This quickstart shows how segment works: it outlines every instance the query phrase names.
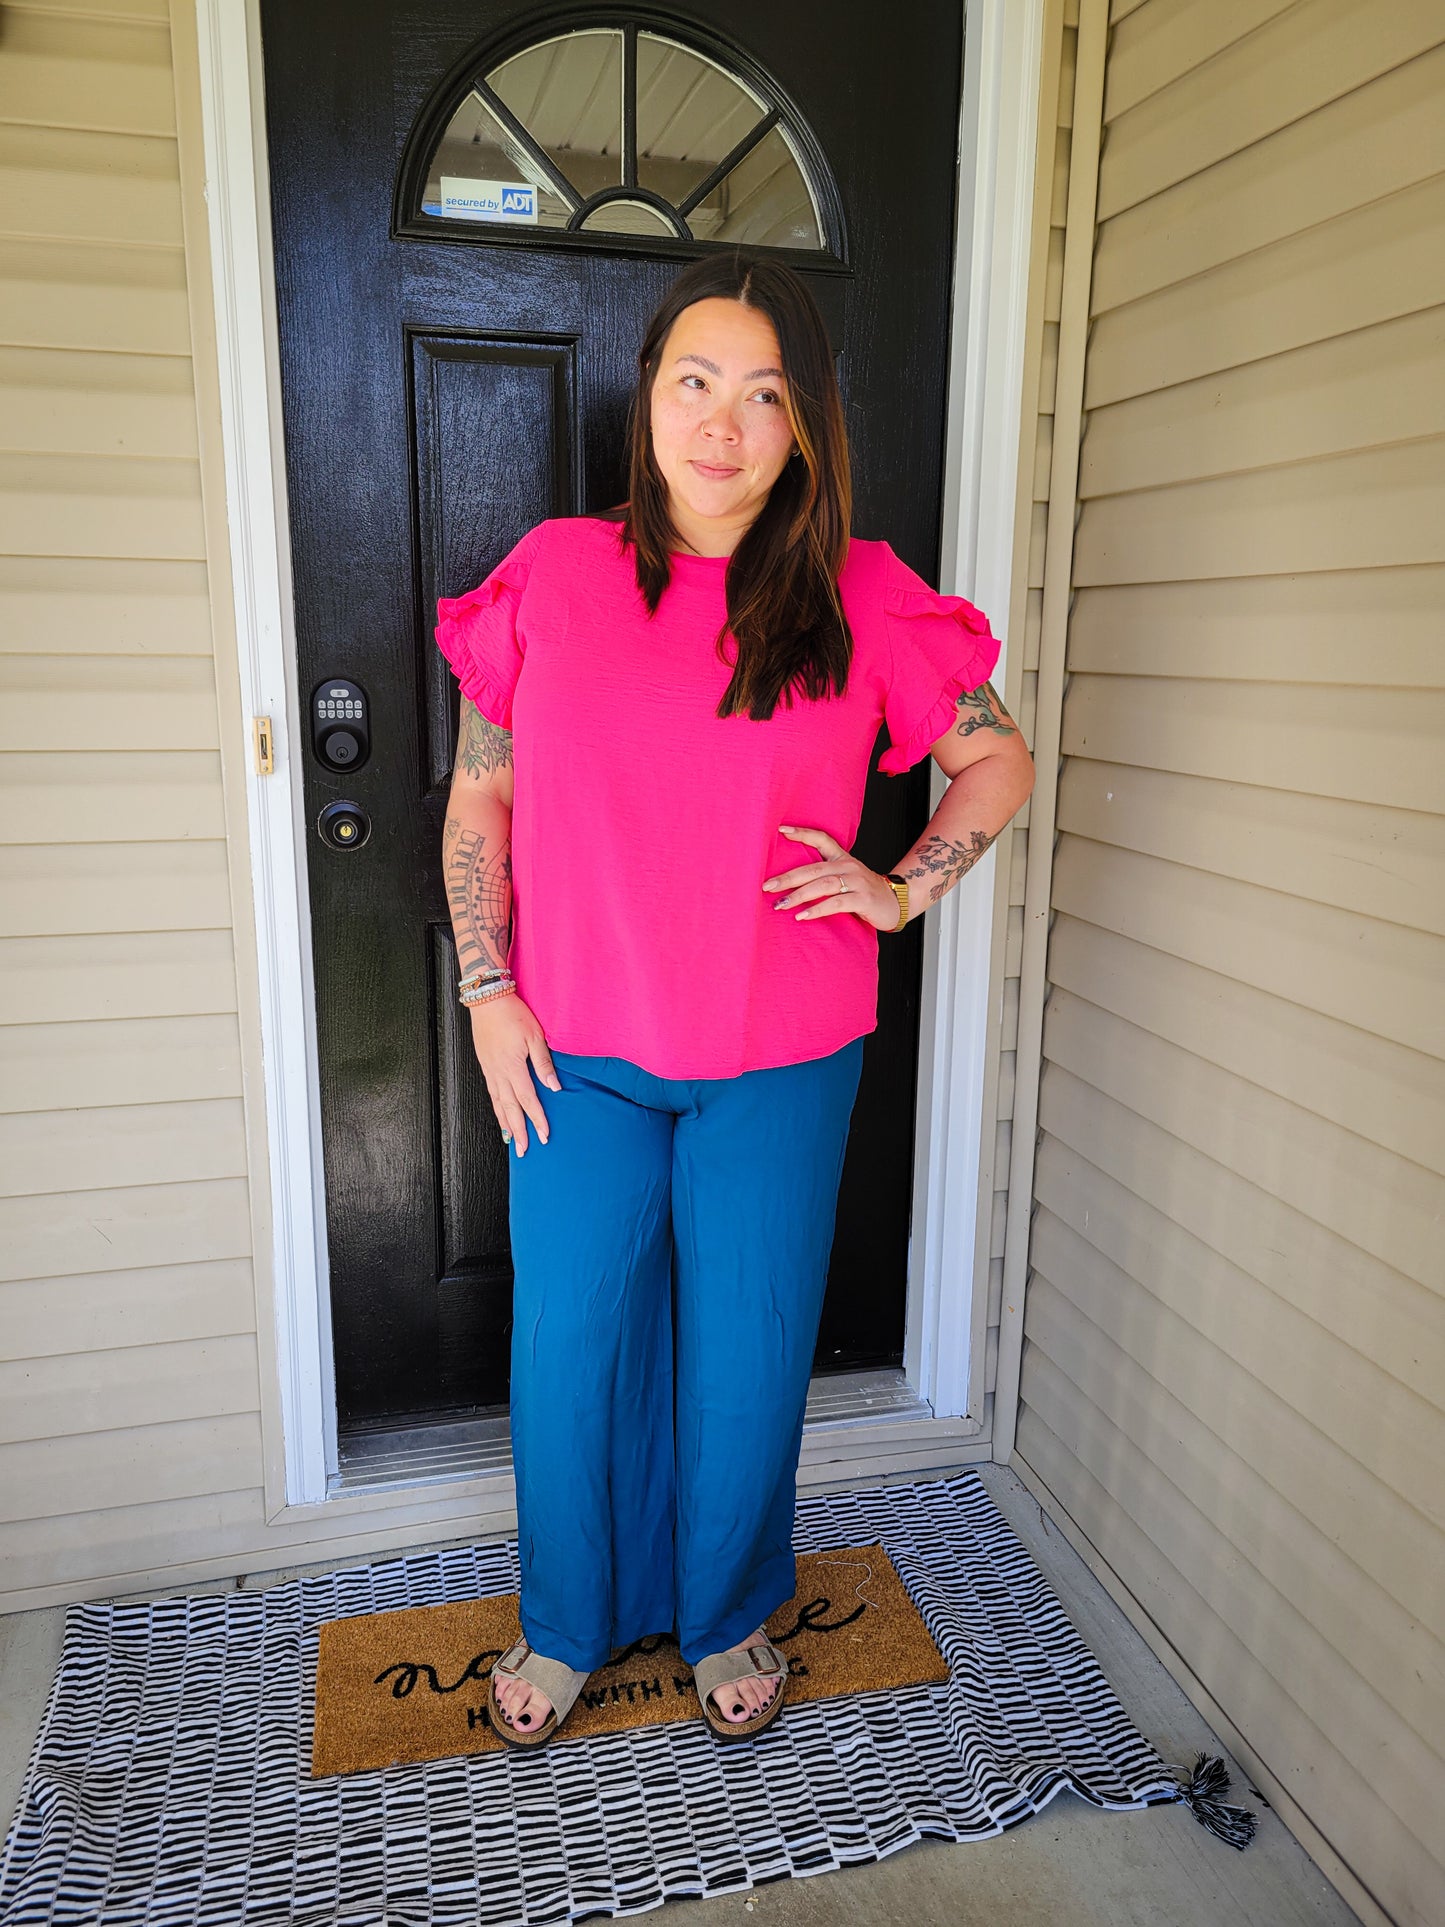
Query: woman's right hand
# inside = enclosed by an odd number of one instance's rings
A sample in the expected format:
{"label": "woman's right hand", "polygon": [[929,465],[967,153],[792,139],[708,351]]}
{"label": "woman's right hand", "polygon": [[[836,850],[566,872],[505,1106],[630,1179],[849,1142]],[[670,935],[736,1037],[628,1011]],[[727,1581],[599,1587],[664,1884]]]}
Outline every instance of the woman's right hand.
{"label": "woman's right hand", "polygon": [[511,992],[469,1006],[474,1046],[500,1126],[513,1135],[519,1157],[527,1150],[526,1119],[531,1119],[543,1144],[549,1136],[548,1124],[529,1066],[535,1065],[538,1076],[552,1090],[562,1089],[539,1020],[517,992]]}

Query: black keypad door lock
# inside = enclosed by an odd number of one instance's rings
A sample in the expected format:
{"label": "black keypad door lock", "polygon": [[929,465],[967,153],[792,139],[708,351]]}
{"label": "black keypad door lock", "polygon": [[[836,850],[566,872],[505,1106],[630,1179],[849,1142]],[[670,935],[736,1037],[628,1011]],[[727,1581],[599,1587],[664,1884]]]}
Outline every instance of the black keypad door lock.
{"label": "black keypad door lock", "polygon": [[317,685],[311,699],[312,738],[314,751],[319,761],[329,769],[349,772],[359,767],[369,756],[369,706],[364,691],[354,682],[342,679],[330,679]]}

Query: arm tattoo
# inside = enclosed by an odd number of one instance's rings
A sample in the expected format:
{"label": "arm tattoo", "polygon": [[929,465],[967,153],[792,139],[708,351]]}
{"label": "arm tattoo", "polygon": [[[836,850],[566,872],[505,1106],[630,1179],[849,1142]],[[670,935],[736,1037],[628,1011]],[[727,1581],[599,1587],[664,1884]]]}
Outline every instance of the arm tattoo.
{"label": "arm tattoo", "polygon": [[511,863],[509,842],[488,853],[486,836],[450,815],[445,823],[443,860],[447,895],[455,933],[459,974],[464,976],[479,968],[506,964],[511,916]]}
{"label": "arm tattoo", "polygon": [[460,718],[455,769],[475,778],[480,773],[489,773],[513,763],[512,734],[484,718],[473,703],[463,697],[460,704]]}
{"label": "arm tattoo", "polygon": [[995,839],[995,834],[975,830],[968,833],[966,840],[956,841],[937,836],[931,836],[919,851],[916,860],[925,876],[936,875],[942,879],[936,885],[930,884],[927,901],[931,904],[937,901],[981,859]]}
{"label": "arm tattoo", "polygon": [[956,733],[962,738],[967,738],[978,730],[985,729],[1001,733],[1015,733],[1015,726],[990,684],[986,682],[974,690],[964,692],[956,699],[960,717]]}

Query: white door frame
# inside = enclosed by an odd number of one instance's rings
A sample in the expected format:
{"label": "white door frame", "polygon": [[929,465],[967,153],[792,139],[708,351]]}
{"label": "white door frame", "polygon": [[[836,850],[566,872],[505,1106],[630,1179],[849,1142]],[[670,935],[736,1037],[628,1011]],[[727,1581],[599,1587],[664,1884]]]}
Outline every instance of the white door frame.
{"label": "white door frame", "polygon": [[[271,1208],[268,1225],[257,1215],[257,1263],[271,1262],[276,1387],[281,1439],[268,1441],[267,1515],[276,1520],[325,1502],[336,1449],[317,1062],[300,764],[304,741],[297,684],[257,0],[195,0],[230,551],[243,728],[257,715],[272,719],[274,772],[259,776],[247,742],[247,809],[257,938]],[[1043,0],[967,0],[945,476],[943,585],[976,600],[1005,639],[1016,633],[1010,602]],[[944,1452],[978,1440],[983,1418],[982,1306],[993,1187],[984,1185],[983,1098],[991,1009],[1002,990],[992,973],[995,897],[994,852],[927,918],[905,1371],[936,1417],[896,1421],[897,1450],[916,1465],[921,1429]],[[889,1458],[889,1426],[869,1427],[871,1466]],[[946,785],[934,766],[934,801]]]}

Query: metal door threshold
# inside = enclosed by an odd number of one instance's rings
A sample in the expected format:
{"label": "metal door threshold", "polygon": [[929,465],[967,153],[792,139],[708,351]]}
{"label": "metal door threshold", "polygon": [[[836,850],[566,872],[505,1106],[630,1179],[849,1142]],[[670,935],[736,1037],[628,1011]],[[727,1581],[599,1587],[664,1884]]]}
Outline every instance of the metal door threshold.
{"label": "metal door threshold", "polygon": [[[505,1411],[472,1418],[358,1432],[341,1440],[339,1469],[327,1482],[330,1495],[459,1480],[510,1468],[510,1422]],[[932,1418],[931,1407],[915,1393],[900,1368],[821,1375],[811,1381],[805,1416],[805,1430],[843,1425]]]}

